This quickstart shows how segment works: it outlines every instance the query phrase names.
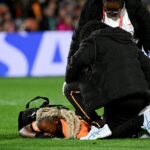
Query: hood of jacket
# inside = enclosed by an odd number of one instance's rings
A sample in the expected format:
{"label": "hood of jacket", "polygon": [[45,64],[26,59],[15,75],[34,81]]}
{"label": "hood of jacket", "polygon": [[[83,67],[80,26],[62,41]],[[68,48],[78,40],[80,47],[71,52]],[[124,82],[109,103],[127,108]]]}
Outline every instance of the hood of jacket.
{"label": "hood of jacket", "polygon": [[124,30],[118,27],[116,28],[111,27],[99,21],[92,21],[88,23],[82,28],[80,35],[80,39],[81,41],[85,39],[90,36],[105,36],[112,39],[117,41],[120,42],[125,43],[131,41],[132,41],[132,37],[131,34]]}

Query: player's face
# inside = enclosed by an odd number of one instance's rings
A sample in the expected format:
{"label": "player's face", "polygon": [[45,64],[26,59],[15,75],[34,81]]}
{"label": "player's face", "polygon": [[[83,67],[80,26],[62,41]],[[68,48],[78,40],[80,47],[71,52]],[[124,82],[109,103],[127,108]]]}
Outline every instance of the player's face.
{"label": "player's face", "polygon": [[117,2],[107,2],[107,0],[104,4],[104,9],[106,13],[109,18],[116,18],[116,20],[119,16],[120,18],[120,14],[123,7],[122,4],[121,4]]}
{"label": "player's face", "polygon": [[42,120],[40,121],[38,127],[39,125],[39,128],[41,131],[50,133],[54,135],[56,133],[58,126],[58,120],[54,119],[53,121],[46,120]]}

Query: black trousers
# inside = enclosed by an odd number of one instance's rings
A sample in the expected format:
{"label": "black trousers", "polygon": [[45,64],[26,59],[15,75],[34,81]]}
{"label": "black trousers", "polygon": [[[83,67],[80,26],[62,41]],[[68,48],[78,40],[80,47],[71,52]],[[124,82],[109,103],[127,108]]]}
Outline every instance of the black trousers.
{"label": "black trousers", "polygon": [[126,138],[136,136],[141,129],[141,127],[143,124],[144,119],[143,116],[138,116],[138,114],[144,107],[148,105],[148,100],[142,95],[138,94],[126,96],[126,97],[116,100],[109,104],[104,107],[104,120],[102,121],[101,117],[97,114],[95,110],[88,112],[85,108],[83,101],[83,99],[78,86],[78,82],[73,82],[75,83],[67,84],[65,87],[65,94],[67,98],[74,107],[76,111],[77,114],[79,115],[90,124],[92,124],[98,127],[102,126],[105,122],[106,123],[108,124],[112,132],[112,134],[111,138]]}
{"label": "black trousers", "polygon": [[64,91],[65,95],[69,101],[74,107],[77,115],[80,115],[84,120],[90,124],[96,124],[96,126],[100,127],[100,125],[96,122],[100,122],[100,124],[105,124],[102,121],[101,117],[96,113],[97,112],[93,110],[92,112],[87,111],[83,102],[83,98],[80,92],[80,89],[78,87],[78,82],[74,82],[74,83],[67,84],[65,87]]}
{"label": "black trousers", "polygon": [[145,107],[148,105],[148,102],[145,97],[140,94],[136,94],[134,95],[126,96],[126,97],[116,100],[108,105],[104,108],[104,117],[105,121],[109,126],[112,131],[112,138],[121,138],[132,137],[136,137],[140,131],[143,124],[144,118],[143,116],[138,116],[139,112]]}

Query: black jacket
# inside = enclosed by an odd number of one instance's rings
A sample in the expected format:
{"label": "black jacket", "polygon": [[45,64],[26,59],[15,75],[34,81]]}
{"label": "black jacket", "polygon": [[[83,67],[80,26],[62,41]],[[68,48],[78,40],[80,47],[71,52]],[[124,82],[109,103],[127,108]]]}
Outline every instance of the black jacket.
{"label": "black jacket", "polygon": [[[126,8],[130,19],[132,24],[133,24],[135,30],[135,34],[136,36],[140,41],[139,40],[140,45],[138,45],[141,49],[141,46],[142,44],[145,50],[150,50],[150,14],[147,10],[143,5],[141,0],[125,0]],[[81,29],[85,27],[83,26],[90,21],[94,21],[95,20],[99,21],[102,20],[103,16],[103,5],[102,0],[86,0],[85,4],[81,12],[79,22],[73,34],[69,52],[68,57],[68,62],[69,64],[70,57],[77,51],[79,47],[80,41],[79,37]]]}
{"label": "black jacket", "polygon": [[[84,100],[85,105],[88,110],[94,110],[108,104],[108,103],[112,101],[132,94],[141,93],[141,94],[145,93],[149,90],[150,84],[150,59],[145,56],[135,45],[132,41],[131,35],[127,32],[119,28],[114,28],[108,27],[104,29],[97,30],[93,33],[89,37],[82,41],[78,50],[70,59],[70,63],[67,68],[66,79],[67,83],[70,83],[79,80],[79,87]],[[83,70],[86,70],[86,74],[82,74]]]}

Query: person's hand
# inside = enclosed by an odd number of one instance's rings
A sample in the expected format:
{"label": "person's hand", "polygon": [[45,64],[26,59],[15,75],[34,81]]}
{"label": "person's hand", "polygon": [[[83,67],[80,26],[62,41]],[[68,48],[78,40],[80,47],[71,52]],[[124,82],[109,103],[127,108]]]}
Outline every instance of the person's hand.
{"label": "person's hand", "polygon": [[66,82],[64,82],[62,88],[62,92],[64,96],[65,94],[64,95],[64,90],[66,83]]}
{"label": "person's hand", "polygon": [[53,138],[55,136],[47,132],[43,132],[45,133],[37,133],[35,137],[38,138]]}
{"label": "person's hand", "polygon": [[48,132],[44,132],[43,135],[44,133],[44,137],[49,138],[47,137],[53,138],[55,136],[53,135],[52,134]]}

